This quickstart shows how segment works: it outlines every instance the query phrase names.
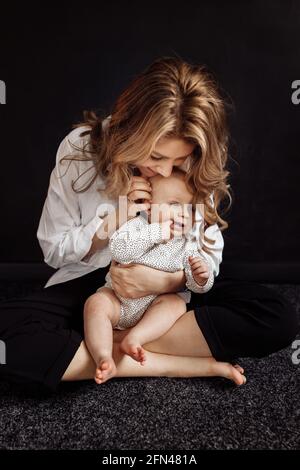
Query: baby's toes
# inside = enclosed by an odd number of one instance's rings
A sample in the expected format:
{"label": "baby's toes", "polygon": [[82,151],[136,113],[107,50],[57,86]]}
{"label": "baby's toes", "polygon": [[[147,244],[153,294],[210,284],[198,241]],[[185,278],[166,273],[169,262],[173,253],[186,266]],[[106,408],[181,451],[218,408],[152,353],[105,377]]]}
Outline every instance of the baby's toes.
{"label": "baby's toes", "polygon": [[145,351],[141,346],[139,349],[139,360],[142,366],[143,364],[144,366],[144,364],[146,361],[146,355]]}
{"label": "baby's toes", "polygon": [[117,370],[116,367],[114,360],[111,358],[107,359],[103,359],[99,364],[96,370],[94,378],[96,383],[98,384],[102,383],[111,378],[115,375]]}
{"label": "baby's toes", "polygon": [[103,379],[103,375],[101,369],[97,368],[96,369],[94,379],[97,384],[100,384],[101,383]]}
{"label": "baby's toes", "polygon": [[108,358],[110,359],[106,359],[102,360],[98,367],[100,369],[101,373],[101,383],[102,383],[116,375],[117,370],[114,362],[113,358]]}
{"label": "baby's toes", "polygon": [[129,348],[128,353],[137,361],[139,361],[140,355],[139,348],[140,347],[136,346],[131,345]]}

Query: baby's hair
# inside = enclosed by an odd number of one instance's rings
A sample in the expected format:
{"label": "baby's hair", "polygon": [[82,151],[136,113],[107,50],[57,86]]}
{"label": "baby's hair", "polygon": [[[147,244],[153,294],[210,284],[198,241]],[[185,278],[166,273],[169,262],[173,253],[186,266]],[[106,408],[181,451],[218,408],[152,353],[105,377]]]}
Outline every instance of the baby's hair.
{"label": "baby's hair", "polygon": [[[175,177],[173,176],[181,177],[182,181],[183,179],[189,191],[191,194],[194,194],[194,190],[189,183],[188,177],[186,171],[183,170],[178,167],[173,167],[171,175],[169,177],[165,177],[161,175],[158,174],[153,176],[149,178],[150,180],[154,179],[158,180],[157,179],[161,180],[162,179],[164,180],[168,178]],[[196,203],[196,202],[193,201],[193,208]]]}

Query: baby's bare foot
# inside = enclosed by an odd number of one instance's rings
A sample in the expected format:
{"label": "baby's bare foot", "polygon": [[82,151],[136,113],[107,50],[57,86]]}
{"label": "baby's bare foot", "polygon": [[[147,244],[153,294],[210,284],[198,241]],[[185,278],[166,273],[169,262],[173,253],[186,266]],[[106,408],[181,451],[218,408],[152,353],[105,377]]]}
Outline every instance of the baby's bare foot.
{"label": "baby's bare foot", "polygon": [[144,349],[139,342],[134,338],[129,335],[127,335],[122,341],[120,345],[121,350],[130,356],[136,361],[141,363],[143,366],[146,360],[146,354]]}
{"label": "baby's bare foot", "polygon": [[237,364],[233,365],[229,363],[221,362],[216,362],[214,365],[214,369],[216,373],[216,375],[227,378],[233,381],[238,386],[242,385],[246,383],[246,378],[244,374],[244,369]]}
{"label": "baby's bare foot", "polygon": [[99,363],[97,368],[96,369],[95,376],[94,378],[97,384],[99,384],[103,383],[112,378],[115,376],[117,371],[115,363],[112,357],[108,357],[106,358],[102,358]]}

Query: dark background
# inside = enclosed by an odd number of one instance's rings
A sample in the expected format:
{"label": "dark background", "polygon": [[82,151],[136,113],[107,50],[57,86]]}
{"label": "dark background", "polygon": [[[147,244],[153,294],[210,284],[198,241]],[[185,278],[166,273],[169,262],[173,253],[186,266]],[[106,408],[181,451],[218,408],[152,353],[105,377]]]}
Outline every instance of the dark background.
{"label": "dark background", "polygon": [[147,3],[135,1],[98,2],[97,7],[89,2],[79,5],[30,9],[17,3],[14,10],[1,7],[1,38],[0,79],[7,83],[7,105],[0,105],[1,174],[1,203],[2,223],[0,251],[0,274],[4,276],[33,273],[44,259],[36,237],[37,227],[59,143],[71,129],[71,125],[80,120],[84,109],[99,109],[109,114],[114,101],[130,80],[158,56],[177,54],[188,61],[206,64],[217,78],[224,93],[235,105],[229,117],[232,137],[229,167],[232,172],[231,183],[234,193],[233,207],[226,216],[230,226],[223,234],[225,243],[221,273],[235,277],[278,282],[300,282],[299,140],[300,106],[291,103],[292,82],[300,78],[300,1],[219,1],[187,1],[179,5],[169,1]]}

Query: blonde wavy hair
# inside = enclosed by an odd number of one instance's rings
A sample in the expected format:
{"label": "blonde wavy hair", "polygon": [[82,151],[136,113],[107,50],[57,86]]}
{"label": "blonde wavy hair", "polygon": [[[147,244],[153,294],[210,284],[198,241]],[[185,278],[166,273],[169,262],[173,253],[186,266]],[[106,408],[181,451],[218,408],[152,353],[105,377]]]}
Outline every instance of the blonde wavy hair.
{"label": "blonde wavy hair", "polygon": [[[93,161],[95,172],[82,189],[75,189],[76,180],[72,182],[72,189],[77,192],[84,192],[92,185],[99,174],[104,179],[106,187],[103,191],[112,198],[127,194],[136,164],[141,164],[148,159],[160,138],[173,137],[184,139],[188,143],[196,144],[190,160],[190,167],[186,174],[186,182],[194,195],[193,205],[199,203],[203,204],[205,227],[217,223],[222,231],[228,228],[228,224],[219,213],[221,201],[228,196],[229,204],[225,212],[230,208],[232,201],[230,186],[227,182],[229,173],[227,169],[229,132],[228,131],[225,99],[221,97],[218,85],[211,72],[203,65],[188,63],[181,58],[168,56],[156,59],[143,71],[137,75],[121,93],[113,106],[107,126],[103,129],[102,123],[108,113],[89,111],[84,111],[84,120],[72,127],[88,126],[89,130],[82,131],[81,136],[89,134],[89,142],[82,148],[76,147],[79,153],[62,159]],[[214,207],[209,201],[213,193]],[[204,236],[208,243],[213,244],[212,240]]]}

